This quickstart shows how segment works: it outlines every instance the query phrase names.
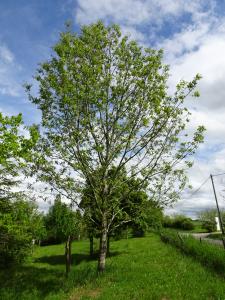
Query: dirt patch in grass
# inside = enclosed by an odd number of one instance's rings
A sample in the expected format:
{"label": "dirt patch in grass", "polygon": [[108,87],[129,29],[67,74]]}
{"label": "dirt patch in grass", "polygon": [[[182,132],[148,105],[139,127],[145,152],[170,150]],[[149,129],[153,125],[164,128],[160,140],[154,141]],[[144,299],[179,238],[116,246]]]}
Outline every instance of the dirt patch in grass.
{"label": "dirt patch in grass", "polygon": [[96,299],[99,295],[100,297],[101,291],[101,289],[99,288],[92,289],[84,288],[85,287],[77,289],[72,293],[72,294],[69,299],[70,300],[79,300],[83,298],[81,297],[90,297],[92,299]]}

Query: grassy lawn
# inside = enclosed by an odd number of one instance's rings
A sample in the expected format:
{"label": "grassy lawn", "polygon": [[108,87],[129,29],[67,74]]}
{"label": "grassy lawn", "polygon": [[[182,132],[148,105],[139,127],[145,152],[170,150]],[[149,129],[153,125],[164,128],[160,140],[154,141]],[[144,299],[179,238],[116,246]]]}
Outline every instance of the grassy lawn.
{"label": "grassy lawn", "polygon": [[119,300],[134,299],[158,299],[163,300],[182,299],[225,299],[225,280],[201,265],[190,257],[184,256],[171,246],[161,242],[159,237],[151,233],[147,238],[131,239],[112,242],[112,255],[107,260],[107,270],[103,275],[97,276],[96,271],[96,261],[88,259],[88,242],[73,242],[73,260],[74,264],[69,278],[66,280],[64,276],[64,259],[62,255],[64,249],[63,245],[52,246],[37,248],[32,258],[18,270],[1,272],[0,285],[1,283],[0,300],[26,300],[30,299],[35,300],[39,299],[58,300],[98,299],[107,300],[114,299]]}

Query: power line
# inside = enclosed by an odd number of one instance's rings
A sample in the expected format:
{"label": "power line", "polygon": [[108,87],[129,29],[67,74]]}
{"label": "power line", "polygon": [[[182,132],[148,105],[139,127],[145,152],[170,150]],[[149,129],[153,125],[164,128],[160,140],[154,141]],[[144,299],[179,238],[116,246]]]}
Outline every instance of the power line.
{"label": "power line", "polygon": [[212,174],[213,177],[218,176],[225,175],[225,171],[224,173],[214,174],[215,175]]}
{"label": "power line", "polygon": [[[208,180],[209,180],[210,176],[208,176],[204,182],[193,192],[188,196],[191,197],[195,194],[205,185]],[[212,175],[214,178],[214,176],[218,176],[225,175],[225,172],[221,173]]]}
{"label": "power line", "polygon": [[217,174],[216,174],[208,176],[198,188],[188,196],[188,198],[191,197],[197,193],[206,183],[211,177],[212,176],[212,177],[217,176],[225,175],[225,172]]}
{"label": "power line", "polygon": [[191,197],[195,194],[205,185],[208,180],[209,180],[210,176],[208,176],[204,182],[193,192],[192,191],[191,195],[188,196]]}

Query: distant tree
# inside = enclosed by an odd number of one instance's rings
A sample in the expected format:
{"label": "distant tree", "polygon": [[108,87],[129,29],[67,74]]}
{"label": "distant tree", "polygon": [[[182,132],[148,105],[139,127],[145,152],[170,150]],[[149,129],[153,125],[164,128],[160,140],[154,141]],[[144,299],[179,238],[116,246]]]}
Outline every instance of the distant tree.
{"label": "distant tree", "polygon": [[[209,209],[199,212],[198,216],[199,218],[202,222],[202,228],[206,229],[209,233],[210,232],[216,231],[216,223],[215,218],[218,217],[218,213],[216,209]],[[221,211],[222,222],[224,226],[225,223],[225,212],[223,211]]]}
{"label": "distant tree", "polygon": [[53,236],[55,239],[65,243],[65,254],[66,276],[70,272],[71,264],[72,264],[71,245],[74,238],[79,236],[80,232],[79,233],[80,228],[81,216],[79,212],[72,211],[70,207],[66,204],[61,202],[60,195],[55,200],[54,205],[50,207],[49,211],[45,219],[45,222],[48,235]]}
{"label": "distant tree", "polygon": [[164,216],[163,219],[163,226],[166,227],[179,229],[184,230],[193,230],[195,226],[192,220],[184,215],[178,214],[176,214],[172,216]]}
{"label": "distant tree", "polygon": [[[139,186],[148,184],[148,189],[152,197],[165,205],[177,199],[179,190],[185,186],[186,180],[185,169],[193,164],[188,158],[195,153],[198,146],[203,140],[204,127],[198,127],[192,138],[188,139],[185,130],[186,125],[189,121],[190,112],[184,105],[185,98],[191,94],[198,96],[194,91],[200,76],[198,75],[190,82],[181,81],[178,85],[174,96],[167,95],[168,66],[162,66],[162,51],[153,50],[148,48],[144,49],[134,41],[130,41],[127,36],[122,36],[119,26],[113,25],[106,28],[101,21],[97,23],[82,27],[80,35],[70,32],[62,33],[60,40],[54,47],[54,53],[51,59],[43,63],[37,71],[36,79],[39,85],[39,92],[37,97],[31,96],[31,86],[27,84],[27,90],[31,101],[41,109],[42,113],[43,138],[39,146],[39,157],[36,165],[39,169],[39,179],[47,182],[69,199],[77,202],[77,194],[86,181],[91,185],[93,206],[101,217],[101,221],[98,270],[102,272],[105,268],[105,261],[107,249],[107,238],[114,220],[122,214],[126,215],[120,201],[112,195],[119,193],[120,187],[118,178],[122,168],[126,169],[127,175],[140,179]],[[110,176],[110,168],[115,167],[114,177]]]}
{"label": "distant tree", "polygon": [[133,219],[135,220],[130,225],[133,230],[133,235],[143,236],[147,232],[150,230],[159,230],[162,226],[162,222],[163,214],[162,209],[157,202],[147,197],[140,203],[141,207],[140,209],[139,207],[140,215]]}

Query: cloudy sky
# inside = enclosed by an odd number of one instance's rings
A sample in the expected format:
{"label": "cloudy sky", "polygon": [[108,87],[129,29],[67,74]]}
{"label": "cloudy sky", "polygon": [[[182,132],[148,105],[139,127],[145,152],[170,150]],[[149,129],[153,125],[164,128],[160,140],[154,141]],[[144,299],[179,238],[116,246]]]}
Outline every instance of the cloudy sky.
{"label": "cloudy sky", "polygon": [[[33,105],[29,103],[23,89],[23,83],[32,81],[32,77],[39,63],[48,58],[51,52],[51,48],[59,37],[59,32],[63,30],[66,21],[71,20],[75,31],[79,31],[79,26],[101,19],[107,24],[112,22],[120,24],[122,31],[135,39],[144,46],[164,49],[164,62],[170,65],[171,77],[169,83],[171,87],[181,79],[191,79],[196,73],[200,73],[203,77],[199,86],[201,97],[190,106],[192,111],[192,127],[202,123],[207,129],[205,142],[200,148],[195,158],[195,164],[190,173],[190,182],[193,186],[193,191],[186,191],[181,199],[170,212],[180,212],[194,217],[199,210],[215,206],[211,185],[209,179],[198,193],[193,193],[207,178],[210,173],[215,174],[225,172],[225,1],[221,0],[93,0],[26,0],[0,0],[0,111],[10,115],[22,112],[26,124],[40,121],[40,114]],[[225,199],[223,199],[223,185],[225,188],[225,175],[215,177],[215,182],[219,197],[220,205],[225,207]]]}

